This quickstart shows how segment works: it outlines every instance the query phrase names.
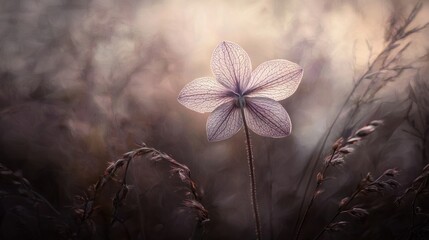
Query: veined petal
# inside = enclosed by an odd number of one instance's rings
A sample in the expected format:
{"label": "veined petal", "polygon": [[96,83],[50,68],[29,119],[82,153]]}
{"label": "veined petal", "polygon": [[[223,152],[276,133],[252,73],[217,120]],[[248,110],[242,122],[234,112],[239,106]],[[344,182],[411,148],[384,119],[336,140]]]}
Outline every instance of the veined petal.
{"label": "veined petal", "polygon": [[213,110],[217,107],[223,103],[231,100],[231,97],[228,95],[229,91],[223,86],[213,78],[209,77],[202,77],[194,80],[186,85],[181,91],[178,97],[178,100],[181,104],[190,109],[201,113],[214,111]]}
{"label": "veined petal", "polygon": [[207,131],[208,141],[219,141],[224,140],[231,137],[237,133],[240,129],[243,124],[240,109],[235,104],[233,100],[228,102],[224,103],[218,107],[212,112],[208,118],[206,127]]}
{"label": "veined petal", "polygon": [[245,115],[247,124],[250,129],[259,135],[269,137],[275,138],[279,138],[287,136],[291,133],[291,129],[292,125],[288,114],[281,104],[274,100],[268,98],[256,97],[254,98],[246,98],[246,106],[244,110]]}
{"label": "veined petal", "polygon": [[298,64],[285,60],[279,59],[265,62],[261,64],[252,72],[251,79],[245,90],[245,95],[252,97],[265,97],[273,99],[277,101],[282,100],[292,95],[298,87],[303,75],[303,69]]}
{"label": "veined petal", "polygon": [[252,68],[250,59],[246,52],[240,46],[236,44],[231,42],[224,41],[217,46],[212,55],[211,64],[212,71],[216,78],[216,80],[226,87],[237,93],[241,91],[250,79],[251,75]]}

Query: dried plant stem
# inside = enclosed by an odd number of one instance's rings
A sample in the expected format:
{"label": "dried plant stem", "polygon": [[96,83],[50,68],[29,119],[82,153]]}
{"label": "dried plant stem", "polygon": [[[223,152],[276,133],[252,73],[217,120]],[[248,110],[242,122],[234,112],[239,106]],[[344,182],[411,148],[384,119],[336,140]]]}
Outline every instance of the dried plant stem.
{"label": "dried plant stem", "polygon": [[[316,187],[314,191],[311,199],[305,211],[301,221],[298,227],[298,228],[297,232],[295,236],[295,240],[298,240],[300,236],[301,231],[306,219],[315,199],[317,196],[319,192],[320,187],[323,182],[323,180],[321,179],[319,180],[318,178],[317,182]],[[337,149],[333,149],[332,153],[327,163],[325,164],[321,173],[321,176],[325,176],[326,172],[329,167],[331,162],[334,157],[336,152],[337,152]]]}
{"label": "dried plant stem", "polygon": [[[295,230],[298,225],[303,208],[306,201],[306,197],[310,187],[311,179],[314,175],[317,168],[318,163],[317,159],[319,159],[325,148],[327,141],[334,129],[341,115],[350,103],[354,95],[365,80],[371,80],[364,92],[357,98],[358,100],[355,105],[349,113],[346,122],[342,127],[346,127],[350,123],[359,111],[361,106],[365,103],[369,103],[371,98],[388,82],[402,74],[405,69],[412,69],[412,65],[399,65],[398,63],[403,53],[410,45],[410,42],[398,50],[397,49],[403,40],[429,26],[429,23],[410,29],[409,27],[422,7],[422,5],[419,1],[415,6],[403,24],[395,31],[391,32],[389,37],[386,41],[386,45],[383,49],[368,66],[367,70],[362,74],[360,78],[356,80],[354,85],[344,101],[325,134],[323,135],[318,144],[319,148],[315,148],[308,161],[312,166],[309,174],[307,174],[307,168],[297,184],[297,190],[299,190],[303,181],[307,178],[305,185],[303,197],[299,207],[298,216],[295,225]],[[378,79],[381,72],[387,71],[393,71],[396,73],[393,77],[389,77],[384,79]],[[370,90],[377,79],[383,82],[382,86],[376,88],[372,93]]]}
{"label": "dried plant stem", "polygon": [[343,213],[344,208],[345,210],[349,204],[362,192],[369,187],[373,186],[379,183],[381,179],[385,176],[385,174],[381,174],[377,179],[366,185],[361,186],[363,185],[359,184],[358,186],[351,196],[347,198],[347,199],[344,203],[339,206],[336,213],[324,227],[314,239],[315,240],[319,239],[334,222],[337,217],[342,213]]}
{"label": "dried plant stem", "polygon": [[30,197],[30,198],[36,202],[38,202],[42,203],[50,209],[55,215],[59,216],[61,215],[59,211],[44,197],[36,191],[33,188],[28,180],[22,176],[18,174],[19,175],[16,174],[10,169],[0,163],[0,175],[13,182],[17,185],[21,186],[23,190],[20,192],[25,193]]}
{"label": "dried plant stem", "polygon": [[407,239],[410,240],[413,238],[414,234],[415,223],[416,209],[416,203],[418,195],[418,193],[416,193],[414,198],[413,199],[411,206],[411,224],[410,231],[409,235]]}
{"label": "dried plant stem", "polygon": [[[331,134],[345,108],[349,103],[356,90],[361,83],[372,69],[375,62],[374,60],[372,64],[368,69],[355,84],[338,111],[333,120],[325,135],[324,136],[316,155],[316,159],[320,159],[325,148],[327,141]],[[315,173],[318,165],[318,161],[315,161],[312,167],[306,183],[302,201],[301,201],[299,209],[298,216],[295,227],[299,225],[298,224],[302,210],[304,206],[305,201],[310,185],[312,177]],[[297,185],[299,190],[299,188],[307,175],[303,174],[299,181]],[[382,53],[380,53],[376,59],[380,57]],[[314,156],[314,151],[313,153],[310,157]],[[308,161],[311,163],[312,158]]]}
{"label": "dried plant stem", "polygon": [[352,200],[360,193],[361,189],[357,190],[356,190],[349,199],[344,205],[339,207],[336,213],[331,219],[319,233],[314,239],[315,240],[319,239],[324,233],[327,229],[329,225],[333,223],[338,216],[342,213],[343,209],[345,209]]}
{"label": "dried plant stem", "polygon": [[413,239],[415,226],[416,226],[416,215],[417,211],[416,209],[417,201],[424,188],[427,186],[428,182],[428,177],[426,176],[422,183],[418,188],[416,192],[412,201],[411,208],[412,208],[411,217],[411,224],[410,233],[408,239]]}
{"label": "dried plant stem", "polygon": [[117,191],[114,198],[113,203],[114,208],[112,216],[111,225],[112,225],[117,222],[119,222],[123,224],[122,220],[119,219],[118,214],[119,208],[122,204],[122,201],[124,201],[128,191],[127,179],[129,167],[133,159],[134,158],[129,158],[128,160],[127,158],[125,165],[126,165],[121,184],[121,188]]}
{"label": "dried plant stem", "polygon": [[49,201],[37,192],[33,190],[31,190],[31,193],[35,195],[38,199],[37,200],[43,203],[53,212],[58,216],[60,216],[61,215],[59,211],[54,207],[53,206]]}
{"label": "dried plant stem", "polygon": [[[104,173],[95,184],[90,187],[92,193],[89,197],[85,197],[85,202],[78,208],[76,210],[80,217],[80,221],[78,227],[76,237],[80,236],[81,225],[87,221],[93,214],[96,200],[99,194],[109,181],[113,180],[116,181],[117,172],[125,166],[121,182],[121,188],[117,191],[113,200],[113,213],[111,225],[117,222],[121,225],[126,232],[129,239],[129,233],[124,224],[124,221],[118,217],[118,209],[123,205],[129,190],[129,186],[127,183],[131,162],[135,160],[137,157],[146,156],[149,161],[158,162],[164,162],[170,165],[171,168],[170,173],[178,176],[181,181],[187,185],[186,194],[187,198],[183,203],[184,206],[194,210],[197,214],[198,223],[197,221],[196,233],[193,234],[192,239],[202,239],[204,232],[204,224],[209,221],[208,212],[201,203],[202,198],[198,192],[196,183],[194,181],[191,177],[190,169],[185,165],[178,162],[166,154],[142,144],[139,148],[126,153],[121,158],[114,162],[110,163]],[[141,229],[141,234],[145,235],[144,228]]]}
{"label": "dried plant stem", "polygon": [[250,175],[251,195],[251,203],[253,208],[253,212],[255,220],[256,232],[256,239],[259,240],[261,239],[261,223],[260,225],[258,206],[257,200],[256,185],[255,172],[254,163],[251,144],[250,136],[245,116],[243,103],[244,102],[240,101],[241,113],[243,121],[244,129],[246,137],[247,151],[248,162]]}

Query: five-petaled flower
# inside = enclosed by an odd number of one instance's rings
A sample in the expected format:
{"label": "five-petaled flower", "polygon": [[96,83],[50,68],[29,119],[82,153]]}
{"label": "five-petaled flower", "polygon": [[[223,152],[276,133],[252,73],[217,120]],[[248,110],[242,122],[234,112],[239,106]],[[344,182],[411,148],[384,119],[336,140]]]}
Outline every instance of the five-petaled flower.
{"label": "five-petaled flower", "polygon": [[277,102],[291,96],[296,90],[303,76],[303,69],[298,65],[289,61],[281,59],[273,60],[262,63],[252,72],[252,67],[250,59],[246,52],[237,44],[224,41],[217,46],[212,55],[211,66],[215,78],[209,77],[199,78],[189,83],[183,88],[178,97],[178,101],[189,109],[202,113],[211,112],[206,125],[208,141],[220,141],[231,137],[238,132],[243,125],[243,113],[249,128],[259,135],[276,138],[285,137],[291,133],[291,122],[288,114],[281,104]]}

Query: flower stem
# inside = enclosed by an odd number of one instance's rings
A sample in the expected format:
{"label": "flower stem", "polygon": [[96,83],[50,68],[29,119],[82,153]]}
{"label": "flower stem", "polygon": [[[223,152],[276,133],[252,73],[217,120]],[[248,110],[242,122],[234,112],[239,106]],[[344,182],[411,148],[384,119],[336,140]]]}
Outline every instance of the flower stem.
{"label": "flower stem", "polygon": [[259,240],[261,239],[261,226],[259,218],[258,204],[257,202],[256,185],[255,172],[253,156],[250,137],[248,128],[244,112],[244,106],[243,102],[240,101],[240,105],[241,113],[243,121],[246,138],[248,163],[250,175],[251,197],[251,203],[253,208],[253,212],[255,220],[256,232],[256,239]]}

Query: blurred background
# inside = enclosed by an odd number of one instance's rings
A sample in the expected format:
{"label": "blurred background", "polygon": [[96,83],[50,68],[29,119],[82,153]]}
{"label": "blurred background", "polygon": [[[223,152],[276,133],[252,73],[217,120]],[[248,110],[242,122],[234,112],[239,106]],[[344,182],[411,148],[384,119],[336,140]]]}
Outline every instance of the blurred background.
{"label": "blurred background", "polygon": [[[210,60],[213,49],[223,40],[236,42],[248,52],[254,68],[264,61],[281,58],[296,62],[304,68],[304,77],[296,93],[281,103],[289,113],[293,124],[293,134],[286,138],[273,140],[252,134],[255,155],[259,206],[262,217],[264,239],[291,239],[308,173],[314,164],[311,157],[356,82],[367,70],[369,65],[384,48],[393,28],[388,24],[405,21],[417,1],[395,0],[322,1],[316,0],[206,1],[186,0],[106,0],[76,1],[54,0],[0,0],[0,153],[1,163],[29,180],[34,188],[66,216],[75,195],[84,195],[88,187],[102,175],[109,161],[117,159],[143,142],[170,155],[179,162],[187,165],[202,194],[202,202],[209,212],[210,220],[206,225],[206,239],[252,239],[254,235],[250,198],[248,172],[243,131],[225,141],[214,143],[207,142],[205,127],[208,114],[199,114],[180,105],[176,99],[184,85],[196,78],[211,75]],[[348,158],[344,167],[331,171],[338,179],[327,183],[326,192],[312,211],[310,225],[304,228],[304,235],[314,236],[331,216],[341,198],[350,194],[362,175],[372,171],[375,175],[395,166],[402,171],[398,181],[406,187],[416,177],[427,162],[427,125],[424,121],[412,126],[408,119],[429,114],[412,105],[425,97],[420,106],[428,106],[427,93],[424,89],[428,81],[427,63],[421,57],[427,55],[429,31],[424,29],[406,38],[403,43],[413,42],[401,55],[400,64],[413,67],[387,83],[350,122],[346,122],[347,110],[339,116],[338,127],[334,126],[322,155],[328,154],[330,145],[341,135],[346,137],[357,128],[374,119],[384,119],[385,125],[361,145],[362,150]],[[140,162],[133,165],[130,178],[131,189],[124,212],[124,229],[108,232],[111,196],[107,194],[100,196],[100,211],[96,213],[94,239],[152,239],[189,239],[194,227],[194,213],[182,207],[181,192],[175,191],[178,185],[165,168]],[[42,239],[45,232],[23,227],[19,220],[22,214],[33,214],[32,210],[22,210],[24,203],[2,199],[0,235],[5,239]],[[349,231],[349,236],[357,238],[365,231],[367,239],[389,239],[407,227],[401,221],[407,217],[400,214],[395,220],[385,221],[376,217],[377,227],[366,222],[359,225],[360,233]],[[429,5],[425,2],[410,27],[423,26],[429,19]],[[419,138],[408,133],[412,127],[422,131],[424,138]],[[360,101],[352,97],[345,109]],[[20,213],[8,211],[21,204]],[[411,98],[410,89],[419,90]],[[393,212],[384,209],[382,215]],[[340,240],[347,233],[339,233]]]}

